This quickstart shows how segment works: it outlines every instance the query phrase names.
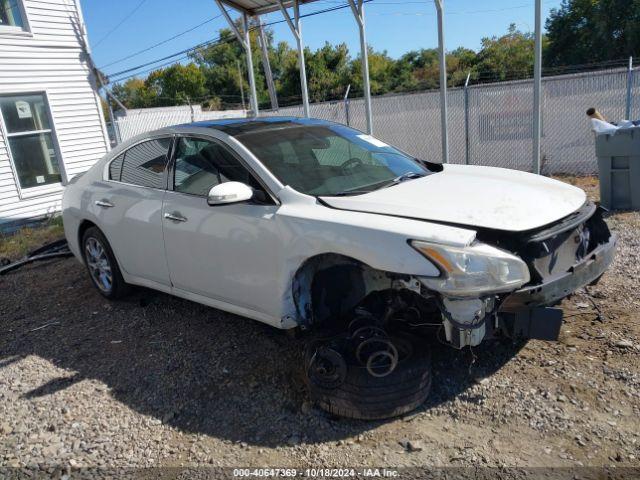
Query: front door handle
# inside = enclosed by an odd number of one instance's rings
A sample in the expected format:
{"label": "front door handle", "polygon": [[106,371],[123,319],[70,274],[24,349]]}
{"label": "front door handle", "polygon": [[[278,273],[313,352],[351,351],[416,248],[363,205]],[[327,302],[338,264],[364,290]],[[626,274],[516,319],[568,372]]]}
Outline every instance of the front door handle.
{"label": "front door handle", "polygon": [[186,222],[187,220],[188,219],[177,212],[172,212],[174,213],[166,213],[164,214],[164,218],[177,222]]}
{"label": "front door handle", "polygon": [[110,202],[107,200],[102,199],[102,200],[95,201],[95,205],[96,205],[103,208],[111,208],[115,206]]}

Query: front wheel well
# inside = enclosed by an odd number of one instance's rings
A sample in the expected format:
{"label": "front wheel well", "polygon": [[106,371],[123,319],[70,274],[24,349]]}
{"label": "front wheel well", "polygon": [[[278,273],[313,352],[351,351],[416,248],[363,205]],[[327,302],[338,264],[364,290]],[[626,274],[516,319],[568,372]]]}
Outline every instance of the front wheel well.
{"label": "front wheel well", "polygon": [[339,254],[331,253],[325,253],[308,258],[295,273],[292,284],[292,292],[298,316],[302,321],[301,325],[308,327],[321,324],[332,318],[337,319],[343,316],[355,307],[371,292],[377,290],[383,290],[391,287],[394,275],[374,268],[354,258]]}

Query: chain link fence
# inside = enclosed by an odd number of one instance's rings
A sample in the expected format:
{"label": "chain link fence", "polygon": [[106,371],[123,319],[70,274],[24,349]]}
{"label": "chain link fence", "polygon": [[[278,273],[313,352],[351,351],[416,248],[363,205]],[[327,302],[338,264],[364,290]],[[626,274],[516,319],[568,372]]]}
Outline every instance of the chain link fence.
{"label": "chain link fence", "polygon": [[202,111],[199,106],[191,110],[183,108],[165,109],[142,109],[136,110],[126,116],[119,117],[115,121],[115,133],[117,142],[122,142],[139,134],[169,126],[207,120],[213,120],[225,118],[244,118],[247,113],[243,110],[209,111]]}
{"label": "chain link fence", "polygon": [[[522,80],[449,89],[448,96],[449,157],[451,163],[493,166],[533,172],[532,154],[533,80]],[[589,175],[597,173],[597,163],[594,150],[594,139],[584,111],[593,105],[612,121],[624,119],[627,99],[629,72],[627,68],[542,78],[542,173],[547,175],[556,174]],[[438,90],[417,93],[384,95],[372,98],[373,135],[417,157],[437,162],[441,161],[440,100]],[[310,116],[349,125],[360,130],[365,130],[364,100],[360,99],[310,104]],[[631,119],[640,118],[640,75],[631,71]],[[261,111],[262,116],[281,115],[302,116],[302,105],[282,108],[277,111]]]}

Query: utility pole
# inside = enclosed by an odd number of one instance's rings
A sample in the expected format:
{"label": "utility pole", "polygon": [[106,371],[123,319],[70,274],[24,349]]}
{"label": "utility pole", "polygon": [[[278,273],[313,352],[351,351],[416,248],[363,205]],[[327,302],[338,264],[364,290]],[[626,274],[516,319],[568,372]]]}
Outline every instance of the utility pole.
{"label": "utility pole", "polygon": [[241,98],[242,109],[246,111],[245,102],[244,92],[243,85],[243,79],[241,67],[240,62],[239,60],[236,60],[237,67],[238,71],[240,88]]}

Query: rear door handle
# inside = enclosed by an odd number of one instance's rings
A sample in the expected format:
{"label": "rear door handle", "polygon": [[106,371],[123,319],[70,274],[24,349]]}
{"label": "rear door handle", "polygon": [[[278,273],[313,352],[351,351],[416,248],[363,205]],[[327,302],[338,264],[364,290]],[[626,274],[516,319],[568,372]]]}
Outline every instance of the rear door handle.
{"label": "rear door handle", "polygon": [[186,222],[187,220],[188,219],[177,212],[172,212],[174,213],[166,213],[164,214],[164,218],[177,222]]}
{"label": "rear door handle", "polygon": [[115,206],[110,202],[107,200],[103,200],[105,199],[101,200],[95,201],[95,205],[96,205],[103,208],[111,208]]}

